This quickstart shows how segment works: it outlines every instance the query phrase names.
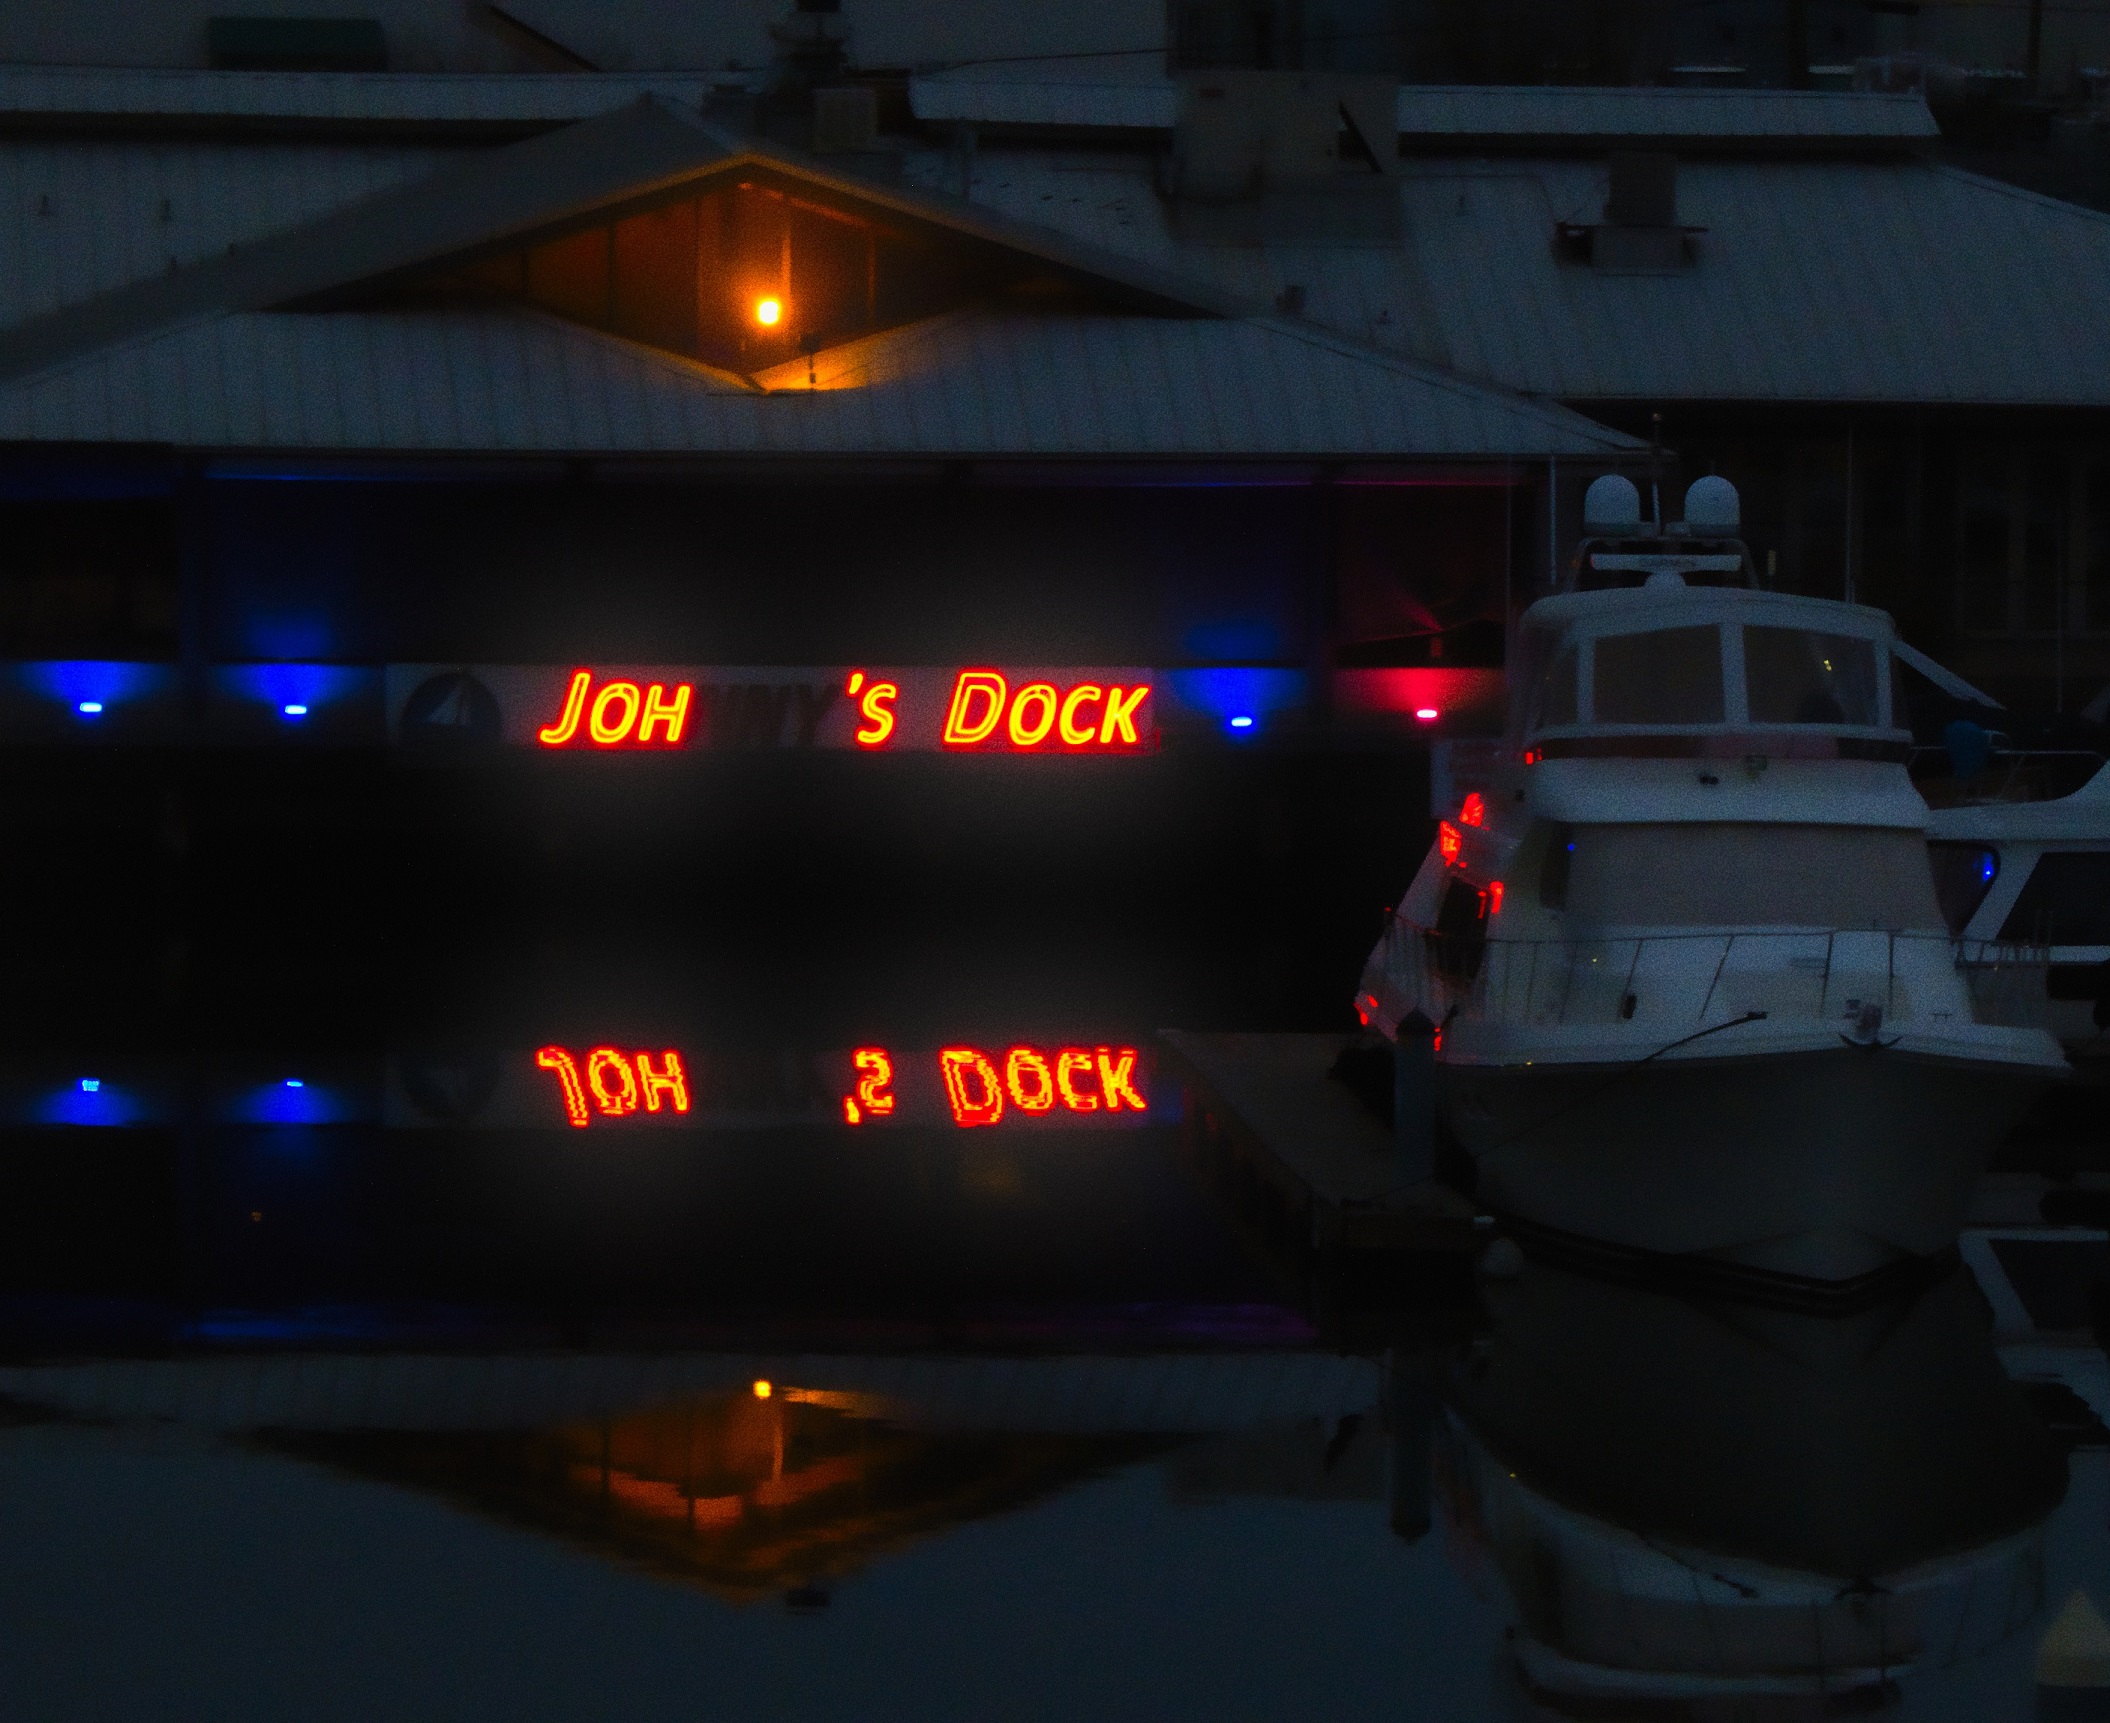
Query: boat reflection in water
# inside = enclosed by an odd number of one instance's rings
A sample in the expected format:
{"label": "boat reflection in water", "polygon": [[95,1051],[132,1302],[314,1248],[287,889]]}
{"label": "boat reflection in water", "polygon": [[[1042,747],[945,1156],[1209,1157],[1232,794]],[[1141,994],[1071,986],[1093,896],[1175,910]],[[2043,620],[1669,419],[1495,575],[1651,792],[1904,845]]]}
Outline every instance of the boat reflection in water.
{"label": "boat reflection in water", "polygon": [[[1965,1665],[2020,1634],[2044,1605],[2045,1523],[2066,1492],[2066,1457],[2000,1366],[1975,1288],[1960,1270],[1914,1296],[1839,1318],[1700,1304],[1589,1280],[1537,1264],[1492,1291],[1495,1329],[1457,1376],[1441,1445],[1442,1495],[1461,1550],[1490,1562],[1515,1613],[1509,1671],[1528,1715],[1782,1719],[1891,1708],[1920,1673]],[[2028,1715],[2026,1690],[2007,1714]]]}

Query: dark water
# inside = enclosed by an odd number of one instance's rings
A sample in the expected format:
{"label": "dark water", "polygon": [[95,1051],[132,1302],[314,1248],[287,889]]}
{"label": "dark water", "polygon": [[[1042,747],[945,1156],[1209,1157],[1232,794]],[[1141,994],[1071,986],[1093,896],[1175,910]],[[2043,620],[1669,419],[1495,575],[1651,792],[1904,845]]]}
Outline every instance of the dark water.
{"label": "dark water", "polygon": [[757,786],[733,773],[670,787],[239,783],[144,768],[77,787],[22,782],[0,1108],[0,1715],[30,1718],[1772,1718],[2110,1716],[2090,1610],[2110,1611],[2110,1372],[2085,1323],[2093,1268],[2000,1243],[2025,1324],[2000,1326],[1968,1273],[1839,1319],[1691,1302],[1529,1265],[1513,1279],[1382,1277],[1332,1285],[1198,1155],[1158,1027],[1336,1028],[1377,915],[1413,863],[1423,791],[1378,762],[1156,782]]}

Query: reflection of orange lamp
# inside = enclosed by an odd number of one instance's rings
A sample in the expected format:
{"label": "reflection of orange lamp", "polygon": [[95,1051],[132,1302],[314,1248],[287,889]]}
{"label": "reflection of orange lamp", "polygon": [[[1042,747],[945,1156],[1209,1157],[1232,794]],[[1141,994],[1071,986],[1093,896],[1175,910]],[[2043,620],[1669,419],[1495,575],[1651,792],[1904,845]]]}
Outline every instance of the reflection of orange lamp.
{"label": "reflection of orange lamp", "polygon": [[775,297],[763,297],[756,302],[754,312],[756,322],[765,327],[776,327],[783,317],[783,302]]}

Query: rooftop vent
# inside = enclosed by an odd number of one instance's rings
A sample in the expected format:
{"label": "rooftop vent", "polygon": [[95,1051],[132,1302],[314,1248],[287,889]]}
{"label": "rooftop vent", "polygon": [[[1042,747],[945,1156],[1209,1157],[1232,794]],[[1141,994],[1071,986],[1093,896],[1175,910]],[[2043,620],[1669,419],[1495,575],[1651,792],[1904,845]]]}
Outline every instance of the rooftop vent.
{"label": "rooftop vent", "polygon": [[214,69],[304,71],[386,71],[388,63],[385,35],[379,20],[360,18],[262,17],[214,17],[207,21],[208,61]]}
{"label": "rooftop vent", "polygon": [[1602,272],[1620,274],[1677,274],[1697,256],[1693,239],[1705,229],[1679,223],[1677,209],[1677,160],[1673,154],[1650,151],[1613,151],[1609,157],[1607,194],[1601,224],[1559,223],[1555,241],[1563,260],[1592,264]]}

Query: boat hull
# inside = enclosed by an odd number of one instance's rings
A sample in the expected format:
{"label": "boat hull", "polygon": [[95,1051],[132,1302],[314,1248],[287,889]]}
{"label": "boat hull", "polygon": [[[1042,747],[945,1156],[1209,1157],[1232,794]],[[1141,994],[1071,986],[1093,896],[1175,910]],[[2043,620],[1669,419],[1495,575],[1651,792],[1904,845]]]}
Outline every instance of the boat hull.
{"label": "boat hull", "polygon": [[1817,1281],[1844,1281],[1954,1246],[1991,1148],[2058,1075],[2038,1063],[2008,1063],[1833,1042],[1831,1046],[1648,1063],[1445,1063],[1438,1074],[1447,1123],[1475,1163],[1479,1201],[1493,1213],[1634,1251],[1718,1257],[1749,1268]]}

